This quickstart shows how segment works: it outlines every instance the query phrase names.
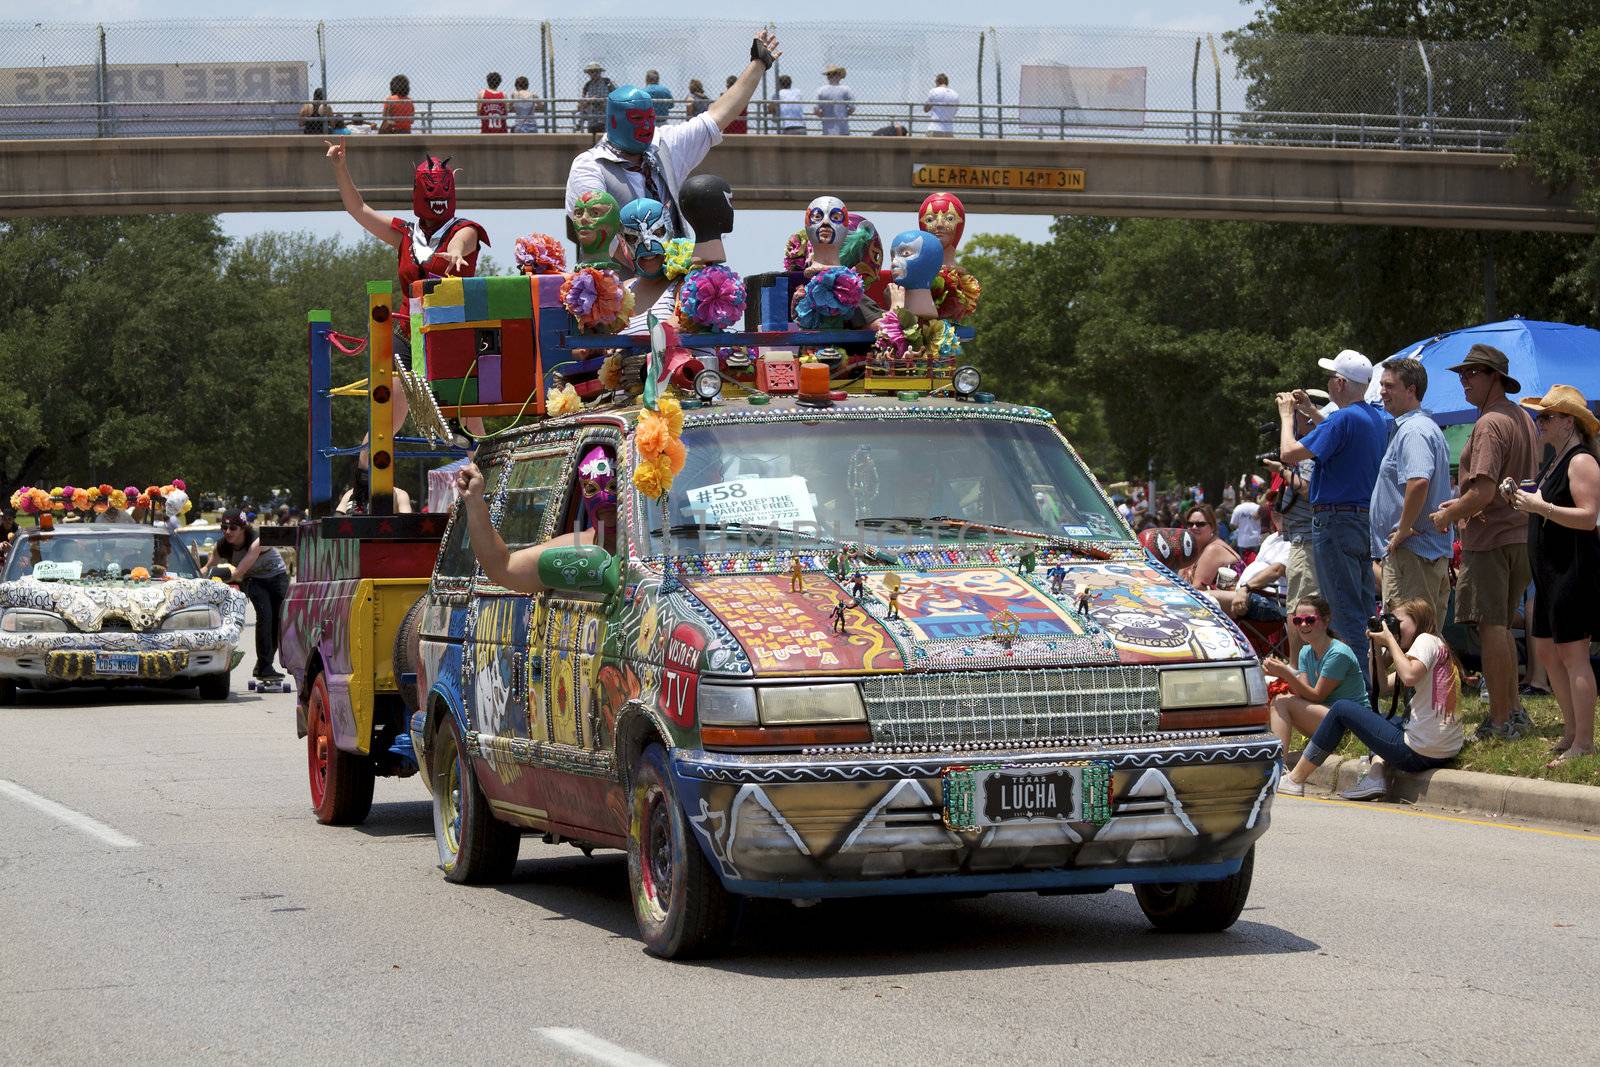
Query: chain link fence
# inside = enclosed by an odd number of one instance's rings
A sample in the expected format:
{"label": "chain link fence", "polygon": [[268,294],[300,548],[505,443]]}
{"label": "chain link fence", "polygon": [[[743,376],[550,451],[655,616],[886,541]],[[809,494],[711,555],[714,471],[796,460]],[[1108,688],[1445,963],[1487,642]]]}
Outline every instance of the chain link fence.
{"label": "chain link fence", "polygon": [[[1302,143],[1370,142],[1426,145],[1429,130],[1495,131],[1498,145],[1520,118],[1518,86],[1538,71],[1507,41],[1459,42],[1109,28],[856,24],[850,34],[830,34],[811,24],[768,23],[782,41],[783,56],[756,95],[770,101],[784,75],[807,101],[814,98],[830,65],[846,67],[845,82],[860,101],[891,102],[883,112],[905,111],[914,126],[936,74],[945,73],[960,98],[963,136],[1058,136],[1091,130],[1181,130],[1185,138],[1216,141],[1276,139]],[[501,73],[505,92],[522,76],[540,98],[554,102],[582,96],[586,65],[597,61],[616,84],[642,84],[649,69],[682,101],[695,80],[712,99],[746,63],[754,22],[723,20],[548,20],[439,18],[407,20],[404,37],[420,46],[399,52],[391,19],[150,21],[95,24],[0,22],[0,136],[77,136],[160,131],[161,105],[184,104],[191,123],[200,104],[234,105],[216,112],[235,123],[241,102],[255,102],[278,131],[315,89],[332,101],[381,101],[394,74],[404,74],[417,101],[469,101],[492,70]],[[144,104],[143,125],[109,124],[104,104]],[[570,131],[571,111],[552,107],[539,120],[549,131]],[[776,126],[764,107],[751,107],[750,130],[761,133]]]}

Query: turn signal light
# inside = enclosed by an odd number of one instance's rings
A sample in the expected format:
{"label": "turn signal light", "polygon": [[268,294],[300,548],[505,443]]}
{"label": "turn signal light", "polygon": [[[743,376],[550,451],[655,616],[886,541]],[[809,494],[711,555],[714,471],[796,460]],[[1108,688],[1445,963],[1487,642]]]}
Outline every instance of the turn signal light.
{"label": "turn signal light", "polygon": [[871,730],[866,722],[856,724],[824,726],[748,727],[718,727],[701,725],[701,742],[708,747],[738,747],[795,748],[804,746],[871,743]]}
{"label": "turn signal light", "polygon": [[1158,729],[1165,731],[1201,730],[1246,727],[1266,727],[1268,723],[1268,706],[1264,704],[1256,706],[1186,709],[1160,712]]}

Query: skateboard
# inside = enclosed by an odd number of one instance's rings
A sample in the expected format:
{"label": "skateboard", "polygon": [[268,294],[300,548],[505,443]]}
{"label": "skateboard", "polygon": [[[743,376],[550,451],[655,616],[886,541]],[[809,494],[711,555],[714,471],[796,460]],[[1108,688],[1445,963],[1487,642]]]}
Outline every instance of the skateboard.
{"label": "skateboard", "polygon": [[293,691],[290,680],[286,677],[277,679],[267,679],[251,678],[247,684],[248,691],[266,693],[271,692],[288,693]]}

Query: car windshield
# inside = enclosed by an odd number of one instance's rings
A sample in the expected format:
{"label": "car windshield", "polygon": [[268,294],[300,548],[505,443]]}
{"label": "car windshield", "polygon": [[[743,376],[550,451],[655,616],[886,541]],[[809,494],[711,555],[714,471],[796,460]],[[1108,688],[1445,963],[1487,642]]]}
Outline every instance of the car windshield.
{"label": "car windshield", "polygon": [[807,544],[825,548],[843,541],[885,546],[997,542],[1042,544],[1044,538],[1121,541],[1131,537],[1088,473],[1051,426],[1007,419],[900,418],[801,420],[694,427],[684,432],[687,466],[675,479],[665,516],[655,500],[644,511],[651,554],[690,554],[748,550],[754,545],[786,548]]}
{"label": "car windshield", "polygon": [[5,580],[12,581],[31,575],[45,581],[128,578],[136,568],[142,568],[151,577],[199,578],[199,572],[191,555],[185,550],[172,551],[171,539],[166,532],[147,528],[108,525],[104,527],[28,534],[20,539],[7,564]]}

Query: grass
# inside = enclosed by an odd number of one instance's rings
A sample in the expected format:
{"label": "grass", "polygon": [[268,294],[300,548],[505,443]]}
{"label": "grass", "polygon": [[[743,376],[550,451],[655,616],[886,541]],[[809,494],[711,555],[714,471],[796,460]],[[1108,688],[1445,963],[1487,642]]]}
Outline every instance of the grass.
{"label": "grass", "polygon": [[[1536,726],[1535,735],[1514,741],[1473,741],[1473,732],[1488,713],[1488,702],[1479,700],[1475,689],[1465,687],[1462,696],[1462,718],[1468,742],[1452,767],[1457,769],[1561,782],[1600,786],[1600,755],[1581,757],[1551,770],[1544,766],[1552,757],[1548,747],[1562,735],[1562,716],[1554,696],[1523,696],[1523,705]],[[1368,750],[1354,736],[1347,736],[1337,751],[1344,756],[1362,756]]]}

